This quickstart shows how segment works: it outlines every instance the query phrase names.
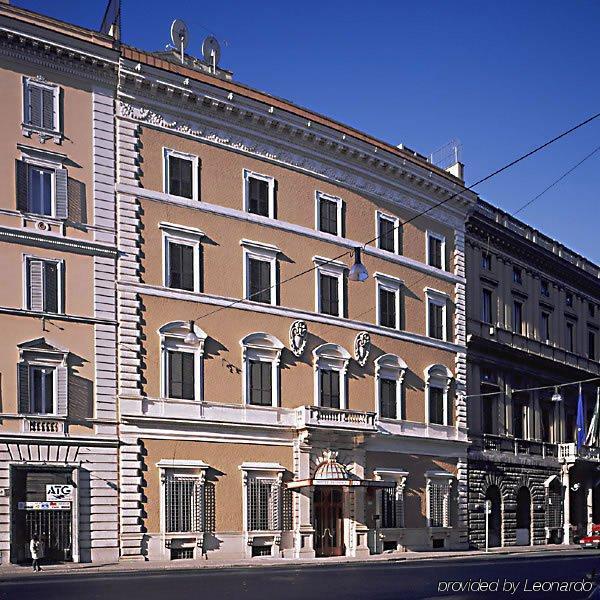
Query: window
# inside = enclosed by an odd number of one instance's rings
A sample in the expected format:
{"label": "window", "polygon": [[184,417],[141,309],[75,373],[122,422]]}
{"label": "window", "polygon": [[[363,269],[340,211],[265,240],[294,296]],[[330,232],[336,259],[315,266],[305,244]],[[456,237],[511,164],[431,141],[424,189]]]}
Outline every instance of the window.
{"label": "window", "polygon": [[[161,393],[163,397],[182,400],[202,400],[202,359],[206,334],[192,322],[176,321],[163,326],[158,330],[161,338]],[[191,327],[199,340],[195,346],[184,341],[189,332]]]}
{"label": "window", "polygon": [[[22,212],[60,219],[65,219],[67,215],[67,180],[67,170],[61,167],[57,162],[54,154],[43,151],[28,150],[22,149],[25,158],[16,161],[16,187],[17,209]],[[38,159],[40,155],[44,157],[50,156],[49,160]],[[37,158],[28,158],[32,156]]]}
{"label": "window", "polygon": [[380,249],[399,254],[401,253],[401,243],[400,245],[401,235],[400,222],[398,218],[389,216],[384,214],[379,211],[376,211],[376,234],[378,246]]}
{"label": "window", "polygon": [[312,351],[315,364],[315,405],[333,408],[347,408],[346,387],[346,375],[350,354],[343,348],[335,344],[323,344]]}
{"label": "window", "polygon": [[276,305],[278,296],[277,283],[277,257],[280,251],[276,246],[242,239],[241,244],[244,249],[244,296],[248,299],[257,302]]}
{"label": "window", "polygon": [[573,295],[571,292],[567,291],[565,297],[565,302],[567,307],[572,308],[573,306]]}
{"label": "window", "polygon": [[250,213],[271,218],[275,218],[275,181],[273,177],[268,176],[252,172],[248,170],[244,170],[244,210]]}
{"label": "window", "polygon": [[28,310],[51,313],[63,313],[62,293],[63,287],[63,278],[64,262],[60,261],[40,259],[33,257],[25,257],[26,307]]}
{"label": "window", "polygon": [[194,200],[199,200],[199,160],[197,156],[180,152],[167,148],[163,148],[164,162],[163,174],[164,178],[164,189],[165,193]]}
{"label": "window", "polygon": [[432,232],[427,232],[427,264],[439,269],[445,269],[445,237]]}
{"label": "window", "polygon": [[450,499],[452,483],[452,475],[442,472],[426,473],[427,483],[427,510],[428,526],[433,528],[438,527],[450,527]]}
{"label": "window", "polygon": [[588,333],[588,358],[591,360],[596,360],[596,335],[595,331],[589,330]]}
{"label": "window", "polygon": [[518,267],[514,266],[513,269],[513,283],[517,284],[518,285],[522,285],[522,269]]}
{"label": "window", "polygon": [[391,354],[385,354],[375,360],[375,376],[377,408],[380,418],[399,419],[404,418],[404,414],[402,384],[407,367],[406,363],[398,356]]}
{"label": "window", "polygon": [[482,312],[481,319],[483,323],[492,324],[492,291],[488,289],[482,288],[482,303],[481,310]]}
{"label": "window", "polygon": [[550,289],[549,282],[546,280],[542,279],[540,285],[540,292],[541,296],[546,297],[550,297]]}
{"label": "window", "polygon": [[427,295],[427,335],[433,338],[446,341],[447,337],[446,313],[447,297],[444,293],[426,288],[425,291]]}
{"label": "window", "polygon": [[341,198],[325,194],[320,192],[316,192],[316,225],[318,230],[327,233],[338,236],[343,236],[343,202]]}
{"label": "window", "polygon": [[489,271],[493,270],[492,269],[492,258],[491,254],[487,252],[483,252],[482,255],[481,265],[482,269]]}
{"label": "window", "polygon": [[595,306],[592,302],[588,302],[588,314],[590,318],[594,318],[595,314]]}
{"label": "window", "polygon": [[496,372],[489,368],[482,366],[480,374],[481,411],[482,433],[494,434],[497,432],[498,416],[498,403],[500,396],[500,387],[498,383],[498,376]]}
{"label": "window", "polygon": [[401,312],[402,308],[401,297],[401,291],[402,281],[394,277],[375,272],[374,276],[377,282],[377,294],[376,305],[378,325],[389,328],[396,329],[401,329],[402,325],[402,317]]}
{"label": "window", "polygon": [[425,371],[426,391],[426,422],[441,425],[451,425],[453,420],[449,404],[449,389],[452,375],[449,369],[443,365],[430,365]]}
{"label": "window", "polygon": [[164,533],[177,534],[201,534],[206,528],[206,472],[210,465],[201,461],[193,460],[161,459],[157,464],[160,474],[162,492],[161,497],[161,529]]}
{"label": "window", "polygon": [[262,332],[257,332],[248,335],[241,340],[244,389],[243,393],[244,403],[259,406],[279,406],[279,391],[280,359],[283,345],[275,336]]}
{"label": "window", "polygon": [[276,463],[244,463],[239,467],[242,472],[244,487],[245,522],[244,527],[247,532],[257,532],[278,531],[290,529],[292,525],[286,514],[291,497],[291,491],[284,487],[283,481],[284,467]]}
{"label": "window", "polygon": [[203,292],[203,250],[201,241],[205,234],[200,229],[163,222],[159,226],[163,233],[163,252],[164,256],[163,269],[163,278],[164,286],[169,288],[195,292]]}
{"label": "window", "polygon": [[381,528],[401,528],[405,526],[404,517],[404,491],[406,479],[408,473],[399,469],[378,469],[374,471],[375,479],[389,482],[389,486],[381,489],[379,511],[381,518]]}
{"label": "window", "polygon": [[567,348],[570,352],[574,352],[575,344],[575,323],[568,321],[566,323],[566,334],[567,332],[566,338]]}
{"label": "window", "polygon": [[18,345],[20,360],[17,371],[18,381],[19,413],[24,414],[66,416],[68,411],[68,359],[69,353],[47,343],[44,337]]}
{"label": "window", "polygon": [[540,320],[540,333],[542,341],[548,342],[550,339],[550,313],[542,310]]}
{"label": "window", "polygon": [[346,265],[337,261],[329,261],[328,259],[319,257],[313,257],[313,261],[317,267],[316,272],[316,311],[323,314],[341,317],[345,316],[344,290]]}
{"label": "window", "polygon": [[43,140],[53,136],[57,142],[62,138],[56,135],[60,130],[60,87],[44,81],[42,77],[34,79],[25,77],[23,81],[23,133],[28,136],[34,133],[46,133],[46,136],[41,136]]}
{"label": "window", "polygon": [[513,301],[513,332],[523,335],[523,306],[522,302],[518,301]]}

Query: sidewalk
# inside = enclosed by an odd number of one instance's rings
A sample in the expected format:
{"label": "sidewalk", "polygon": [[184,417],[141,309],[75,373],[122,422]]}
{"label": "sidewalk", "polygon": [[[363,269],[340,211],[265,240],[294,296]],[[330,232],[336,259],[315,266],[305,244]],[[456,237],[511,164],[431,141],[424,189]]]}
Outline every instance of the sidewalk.
{"label": "sidewalk", "polygon": [[284,567],[311,567],[328,566],[334,564],[357,564],[437,560],[442,559],[483,559],[495,557],[522,556],[536,555],[536,557],[555,554],[559,552],[573,554],[595,554],[594,550],[582,550],[579,545],[554,545],[548,546],[494,548],[487,553],[479,550],[459,551],[405,552],[390,552],[365,558],[339,557],[312,559],[293,559],[262,557],[234,561],[211,558],[201,561],[187,560],[165,561],[125,561],[104,564],[76,563],[44,566],[41,573],[33,573],[30,566],[22,566],[7,564],[0,565],[0,582],[27,577],[39,577],[80,574],[115,574],[133,572],[183,571],[205,569]]}

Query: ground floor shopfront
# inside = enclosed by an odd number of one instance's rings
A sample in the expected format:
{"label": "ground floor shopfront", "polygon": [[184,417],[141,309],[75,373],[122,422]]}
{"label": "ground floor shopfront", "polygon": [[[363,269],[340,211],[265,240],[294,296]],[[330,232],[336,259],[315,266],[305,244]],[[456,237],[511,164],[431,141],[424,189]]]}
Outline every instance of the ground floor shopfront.
{"label": "ground floor shopfront", "polygon": [[37,535],[42,545],[43,559],[46,563],[75,562],[98,562],[118,560],[118,521],[117,442],[109,440],[96,441],[37,437],[29,439],[23,437],[11,439],[4,436],[0,442],[0,510],[4,516],[0,521],[0,551],[1,563],[28,564],[31,560],[29,545],[33,535]]}
{"label": "ground floor shopfront", "polygon": [[127,438],[121,449],[122,489],[121,501],[122,557],[152,560],[222,558],[238,559],[259,556],[306,558],[325,556],[364,556],[389,550],[466,549],[466,460],[459,457],[466,452],[466,443],[431,444],[431,453],[423,453],[427,440],[378,443],[377,436],[354,432],[306,431],[289,436],[282,431],[277,436],[213,440],[205,439],[143,437]]}

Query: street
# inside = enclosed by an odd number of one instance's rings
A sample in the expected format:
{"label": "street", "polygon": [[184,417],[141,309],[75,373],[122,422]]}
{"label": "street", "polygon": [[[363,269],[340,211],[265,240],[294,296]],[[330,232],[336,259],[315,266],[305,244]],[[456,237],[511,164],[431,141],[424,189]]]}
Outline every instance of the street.
{"label": "street", "polygon": [[[304,600],[313,596],[330,600],[376,599],[471,598],[478,596],[510,598],[585,598],[589,594],[575,591],[578,586],[570,585],[570,591],[543,592],[538,588],[543,584],[569,586],[569,582],[579,582],[594,569],[600,572],[600,554],[596,552],[586,554],[566,555],[475,558],[469,559],[439,559],[350,565],[344,564],[301,567],[265,567],[155,571],[118,573],[29,576],[0,583],[0,600],[135,600],[140,597],[145,600],[208,599],[212,600],[263,599]],[[451,591],[471,585],[471,592]],[[487,583],[493,591],[484,589]]]}

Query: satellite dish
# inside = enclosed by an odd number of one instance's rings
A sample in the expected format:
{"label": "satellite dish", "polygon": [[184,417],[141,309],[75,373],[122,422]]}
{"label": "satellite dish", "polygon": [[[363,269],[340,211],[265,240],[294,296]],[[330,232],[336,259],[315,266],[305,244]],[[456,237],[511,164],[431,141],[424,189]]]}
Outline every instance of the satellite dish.
{"label": "satellite dish", "polygon": [[217,39],[214,36],[210,35],[204,39],[202,46],[202,53],[205,61],[215,69],[220,59],[221,50],[220,45]]}
{"label": "satellite dish", "polygon": [[176,49],[180,52],[182,61],[183,63],[183,59],[184,51],[188,44],[189,38],[188,31],[187,27],[183,21],[179,19],[173,21],[171,28],[171,39],[173,44]]}

